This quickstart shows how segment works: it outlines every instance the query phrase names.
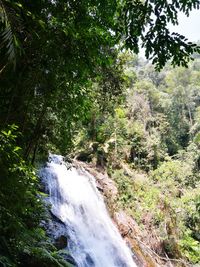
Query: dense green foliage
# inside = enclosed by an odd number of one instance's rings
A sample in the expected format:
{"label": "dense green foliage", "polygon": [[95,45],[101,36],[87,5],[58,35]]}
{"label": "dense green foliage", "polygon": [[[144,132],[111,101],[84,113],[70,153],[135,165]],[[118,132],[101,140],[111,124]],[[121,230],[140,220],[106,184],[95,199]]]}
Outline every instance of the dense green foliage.
{"label": "dense green foliage", "polygon": [[84,145],[90,155],[87,159],[107,169],[111,177],[116,181],[119,192],[116,208],[125,210],[135,218],[144,233],[145,243],[163,258],[167,254],[169,258],[183,259],[192,263],[200,263],[200,238],[199,234],[200,208],[200,168],[199,109],[200,102],[199,63],[199,59],[195,60],[187,70],[181,67],[174,69],[168,66],[160,73],[155,72],[151,64],[146,63],[136,60],[137,58],[127,54],[119,56],[127,59],[123,70],[126,74],[126,88],[119,102],[111,105],[113,112],[103,113],[100,109],[96,110],[96,119],[95,123],[96,135],[91,136],[91,121],[77,138],[77,146],[81,151]]}
{"label": "dense green foliage", "polygon": [[[0,258],[0,262],[3,263],[7,256],[9,265],[9,257],[12,255],[13,264],[16,264],[17,260],[18,260],[16,256],[23,246],[23,249],[36,239],[37,241],[37,233],[39,229],[36,228],[39,222],[42,218],[42,207],[41,200],[37,197],[36,184],[37,179],[33,169],[26,164],[21,155],[21,149],[16,145],[17,131],[17,126],[10,126],[7,130],[2,130],[0,134],[0,166],[1,170],[0,181],[0,209],[1,213],[0,236],[0,249],[1,253]],[[29,240],[27,240],[27,235],[29,236]]]}
{"label": "dense green foliage", "polygon": [[183,36],[169,33],[167,21],[177,25],[177,14],[179,10],[188,15],[192,8],[200,8],[197,0],[179,2],[175,0],[173,6],[165,1],[146,2],[118,1],[69,1],[37,1],[32,2],[21,0],[16,1],[8,0],[0,0],[1,60],[0,64],[1,86],[0,125],[17,124],[23,135],[20,144],[23,148],[25,157],[31,157],[33,162],[38,149],[41,154],[43,150],[48,150],[47,143],[62,152],[71,147],[72,136],[77,122],[84,119],[91,101],[90,97],[94,83],[103,85],[101,93],[105,93],[108,87],[105,80],[115,83],[111,88],[110,95],[118,93],[120,76],[116,69],[118,49],[125,46],[137,52],[140,37],[146,50],[146,56],[153,59],[157,68],[162,68],[167,61],[171,59],[173,65],[180,64],[185,66],[192,54],[199,49],[195,44],[187,43]]}
{"label": "dense green foliage", "polygon": [[[172,64],[176,65],[179,64],[186,66],[193,52],[200,51],[198,47],[190,42],[183,36],[177,33],[170,33],[167,23],[178,24],[178,12],[180,11],[188,16],[191,10],[199,8],[199,0],[183,1],[179,1],[175,0],[171,3],[159,0],[151,1],[133,1],[127,0],[119,1],[115,0],[93,1],[87,0],[76,2],[70,0],[66,1],[61,0],[57,1],[36,1],[32,3],[22,0],[13,1],[11,0],[0,0],[0,15],[2,47],[2,56],[6,55],[7,59],[15,65],[18,54],[22,51],[29,55],[29,64],[33,60],[37,62],[39,51],[44,53],[45,46],[47,49],[44,61],[49,62],[47,55],[51,57],[51,63],[56,63],[56,59],[62,59],[63,52],[66,56],[65,61],[70,58],[77,59],[87,68],[86,61],[92,67],[98,62],[104,52],[105,46],[113,45],[120,41],[124,40],[125,46],[137,53],[139,50],[139,41],[142,40],[142,46],[146,49],[146,58],[152,58],[158,69],[163,67],[168,60],[172,60]],[[5,60],[1,66],[3,69],[7,64]],[[30,47],[32,52],[34,48],[39,49],[30,54]],[[70,60],[71,64],[77,69],[77,62],[74,66]],[[59,46],[59,50],[54,48]]]}
{"label": "dense green foliage", "polygon": [[45,208],[41,198],[41,194],[38,190],[38,179],[32,166],[27,164],[23,159],[21,148],[16,145],[16,140],[19,136],[18,127],[14,125],[8,127],[0,132],[0,167],[1,171],[0,178],[0,214],[1,218],[0,229],[0,266],[6,266],[10,267],[19,266],[62,267],[60,266],[68,267],[72,266],[61,258],[56,249],[47,238],[43,229],[39,226],[41,221],[46,218]]}
{"label": "dense green foliage", "polygon": [[[158,74],[149,67],[137,68],[140,72],[133,71],[133,66],[139,64],[136,57],[129,59],[129,55],[119,55],[120,51],[128,48],[137,53],[140,39],[145,50],[147,58],[152,59],[157,69],[161,69],[170,59],[173,65],[187,66],[189,60],[195,52],[199,52],[199,47],[189,42],[181,35],[169,32],[167,22],[177,24],[177,14],[179,10],[188,15],[192,9],[199,8],[199,1],[173,1],[172,5],[165,1],[151,1],[107,0],[99,1],[83,0],[79,1],[69,0],[36,0],[32,1],[18,0],[0,0],[0,145],[0,217],[0,264],[7,266],[29,265],[34,259],[40,262],[40,266],[65,266],[54,248],[50,248],[43,231],[39,226],[40,219],[44,216],[38,190],[38,182],[32,166],[36,159],[41,158],[50,151],[66,154],[79,146],[86,146],[90,141],[97,156],[97,163],[103,166],[106,159],[109,167],[112,160],[116,166],[110,165],[113,169],[119,165],[120,159],[125,158],[132,168],[139,168],[146,172],[162,170],[161,165],[168,157],[181,163],[185,157],[190,157],[192,164],[190,183],[187,177],[183,179],[183,184],[195,188],[197,177],[192,173],[197,173],[199,166],[199,158],[192,153],[199,148],[199,129],[200,118],[197,106],[199,100],[198,77],[198,61],[194,63],[192,70],[179,69],[174,74],[169,67],[164,73]],[[188,218],[191,232],[187,235],[189,244],[196,232],[196,211],[192,210]],[[184,238],[181,247],[189,246]],[[25,256],[30,259],[29,263],[23,263]],[[154,172],[152,178],[161,175]],[[171,158],[178,155],[176,159]]]}

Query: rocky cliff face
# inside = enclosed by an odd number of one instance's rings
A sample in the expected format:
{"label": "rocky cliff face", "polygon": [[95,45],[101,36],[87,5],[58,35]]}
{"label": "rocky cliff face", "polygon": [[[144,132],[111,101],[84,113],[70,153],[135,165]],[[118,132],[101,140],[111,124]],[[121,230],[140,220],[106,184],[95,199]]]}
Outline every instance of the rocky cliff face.
{"label": "rocky cliff face", "polygon": [[97,186],[100,191],[103,195],[109,211],[112,218],[114,222],[118,228],[122,236],[125,240],[128,245],[134,252],[134,259],[138,266],[145,267],[150,267],[167,266],[164,262],[157,258],[153,254],[151,250],[147,247],[143,241],[143,234],[139,228],[139,227],[134,219],[121,210],[117,210],[116,202],[118,191],[116,186],[114,182],[103,169],[99,169],[91,164],[86,163],[78,161],[74,161],[74,165],[78,167],[82,167],[85,169],[96,178]]}

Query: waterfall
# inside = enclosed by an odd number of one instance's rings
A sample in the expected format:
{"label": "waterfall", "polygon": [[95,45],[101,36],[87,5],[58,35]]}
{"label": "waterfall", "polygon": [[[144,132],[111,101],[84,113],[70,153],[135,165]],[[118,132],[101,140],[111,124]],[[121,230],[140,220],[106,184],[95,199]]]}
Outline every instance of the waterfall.
{"label": "waterfall", "polygon": [[78,267],[137,267],[133,260],[132,253],[125,243],[111,219],[107,211],[102,197],[96,187],[95,178],[86,171],[72,167],[70,168],[63,162],[63,156],[51,155],[50,160],[45,167],[41,170],[40,174],[49,193],[48,201],[50,201],[52,212],[58,219],[64,223],[69,239],[68,249],[76,261]]}

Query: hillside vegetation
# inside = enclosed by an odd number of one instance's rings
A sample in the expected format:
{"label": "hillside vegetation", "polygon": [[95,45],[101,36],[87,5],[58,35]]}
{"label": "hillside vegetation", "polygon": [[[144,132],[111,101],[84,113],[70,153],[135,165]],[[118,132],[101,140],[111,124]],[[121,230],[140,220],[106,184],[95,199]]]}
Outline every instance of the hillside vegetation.
{"label": "hillside vegetation", "polygon": [[196,263],[200,262],[200,227],[199,223],[200,219],[200,124],[200,62],[198,58],[186,69],[181,67],[173,69],[169,66],[159,73],[155,72],[151,64],[142,61],[128,53],[120,55],[124,62],[124,75],[123,92],[112,102],[107,94],[103,100],[106,104],[102,110],[100,103],[102,101],[101,97],[94,99],[94,105],[89,117],[78,133],[75,150],[79,149],[78,159],[94,163],[106,170],[110,176],[117,184],[119,192],[116,209],[124,209],[136,220],[144,234],[145,243],[157,254],[165,258],[181,259],[185,262]]}

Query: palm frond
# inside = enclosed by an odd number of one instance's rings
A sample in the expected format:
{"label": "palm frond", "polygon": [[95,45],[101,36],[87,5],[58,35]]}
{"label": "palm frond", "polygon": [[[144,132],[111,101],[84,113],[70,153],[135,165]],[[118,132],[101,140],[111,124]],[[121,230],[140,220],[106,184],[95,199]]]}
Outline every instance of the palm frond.
{"label": "palm frond", "polygon": [[14,32],[13,34],[11,23],[9,19],[9,11],[7,11],[6,7],[3,2],[4,1],[0,0],[0,47],[5,50],[5,56],[7,57],[8,61],[14,64],[15,66],[16,62],[16,56],[15,45],[15,41]]}

